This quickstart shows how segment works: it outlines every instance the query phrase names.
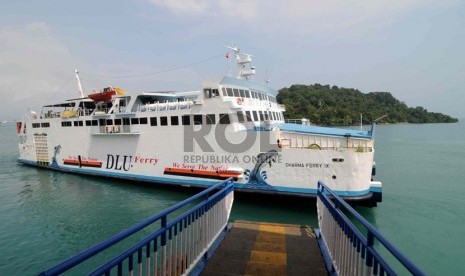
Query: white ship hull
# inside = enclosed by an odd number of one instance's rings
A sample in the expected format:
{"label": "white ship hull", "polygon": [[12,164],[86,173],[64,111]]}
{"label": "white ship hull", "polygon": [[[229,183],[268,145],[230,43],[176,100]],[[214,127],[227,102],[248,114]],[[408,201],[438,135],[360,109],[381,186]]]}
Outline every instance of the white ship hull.
{"label": "white ship hull", "polygon": [[[207,186],[231,176],[236,179],[236,189],[302,195],[315,195],[318,180],[322,180],[340,195],[356,199],[369,197],[371,192],[380,192],[371,182],[373,157],[372,141],[359,139],[360,146],[349,148],[332,145],[333,149],[307,149],[309,143],[294,147],[276,144],[270,151],[276,153],[269,161],[258,157],[261,152],[259,140],[246,152],[234,154],[225,151],[215,143],[213,134],[205,137],[213,147],[213,152],[204,152],[194,143],[194,152],[184,152],[183,126],[168,126],[154,133],[150,126],[140,126],[132,133],[113,133],[99,134],[99,127],[79,128],[75,127],[60,129],[61,119],[48,120],[50,127],[28,136],[25,143],[20,144],[20,162],[64,171],[142,181],[180,185]],[[220,172],[216,175],[202,174],[202,170]],[[170,174],[167,168],[181,169],[177,174]],[[182,169],[199,171],[198,175],[185,173]],[[274,131],[265,133],[272,136],[272,140],[278,140]],[[331,137],[329,140],[344,142],[344,138]],[[243,136],[241,132],[233,132],[231,136]],[[226,174],[230,171],[239,171],[235,174]],[[323,136],[313,136],[321,140]],[[256,165],[260,168],[253,172]],[[364,151],[356,152],[360,147]]]}

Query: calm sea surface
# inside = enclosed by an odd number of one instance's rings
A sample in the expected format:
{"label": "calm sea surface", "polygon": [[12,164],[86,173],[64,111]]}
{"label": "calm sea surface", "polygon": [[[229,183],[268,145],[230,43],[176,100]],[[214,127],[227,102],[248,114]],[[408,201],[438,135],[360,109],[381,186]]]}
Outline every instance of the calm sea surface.
{"label": "calm sea surface", "polygon": [[[189,189],[169,189],[60,173],[23,166],[16,163],[18,153],[16,132],[14,124],[0,125],[0,275],[33,275],[86,248],[193,194]],[[356,208],[379,229],[414,262],[430,275],[461,275],[465,273],[465,263],[462,257],[465,245],[465,123],[452,124],[402,125],[378,126],[376,132],[376,159],[378,172],[377,179],[383,182],[383,202],[376,208]],[[317,225],[314,200],[270,200],[264,197],[236,196],[231,219],[239,219]]]}

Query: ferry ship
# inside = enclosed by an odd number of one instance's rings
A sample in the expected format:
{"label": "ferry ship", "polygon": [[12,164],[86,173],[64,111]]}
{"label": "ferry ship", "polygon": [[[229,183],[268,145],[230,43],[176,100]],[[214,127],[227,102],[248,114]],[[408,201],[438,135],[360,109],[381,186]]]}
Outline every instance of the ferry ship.
{"label": "ferry ship", "polygon": [[241,52],[237,46],[229,48],[234,57],[237,67],[236,75],[205,81],[201,90],[180,92],[164,91],[133,94],[111,87],[84,96],[78,72],[75,71],[80,94],[78,98],[44,106],[40,113],[28,112],[24,119],[17,122],[17,133],[19,137],[19,163],[66,172],[170,185],[208,187],[215,184],[220,179],[234,178],[236,191],[241,191],[303,196],[316,196],[318,180],[322,180],[334,191],[347,200],[368,202],[375,205],[382,200],[382,183],[374,180],[374,124],[369,131],[314,126],[303,120],[286,121],[283,115],[285,107],[276,101],[278,91],[270,88],[267,83],[254,82],[255,67],[251,66],[252,56]]}

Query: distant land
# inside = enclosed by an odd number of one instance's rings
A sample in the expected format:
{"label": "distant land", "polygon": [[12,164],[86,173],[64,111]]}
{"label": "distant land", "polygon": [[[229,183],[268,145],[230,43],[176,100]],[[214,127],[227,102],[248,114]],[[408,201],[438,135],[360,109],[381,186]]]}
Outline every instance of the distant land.
{"label": "distant land", "polygon": [[424,108],[419,106],[415,107],[409,107],[404,103],[395,98],[388,92],[377,92],[363,93],[356,89],[317,84],[310,85],[293,85],[288,88],[280,88],[277,98],[278,103],[286,105],[285,119],[291,119],[308,118],[313,124],[320,125],[353,125],[360,124],[360,114],[363,114],[363,124],[370,124],[376,119],[387,114],[388,116],[382,119],[381,123],[453,123],[458,122],[458,119],[441,113],[429,112]]}

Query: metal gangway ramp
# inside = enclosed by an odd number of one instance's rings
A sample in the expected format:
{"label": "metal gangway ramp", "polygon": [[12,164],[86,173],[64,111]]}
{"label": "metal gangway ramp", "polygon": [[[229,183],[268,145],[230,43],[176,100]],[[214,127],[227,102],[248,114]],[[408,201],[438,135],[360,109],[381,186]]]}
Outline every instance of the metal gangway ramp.
{"label": "metal gangway ramp", "polygon": [[328,275],[327,270],[313,229],[308,226],[303,225],[281,224],[262,222],[240,221],[235,221],[229,233],[213,256],[207,263],[201,275],[305,275]]}
{"label": "metal gangway ramp", "polygon": [[[229,220],[234,198],[234,179],[229,178],[144,220],[133,226],[87,249],[40,273],[40,275],[59,275],[66,273],[77,275],[144,275],[148,276],[183,275],[354,275],[426,275],[422,271],[347,203],[323,183],[319,181],[317,195],[318,229],[313,229],[307,226],[257,222],[236,221],[230,225]],[[118,250],[109,252],[109,259],[104,253],[126,240],[130,245],[123,251]],[[94,264],[101,256],[104,260]]]}

